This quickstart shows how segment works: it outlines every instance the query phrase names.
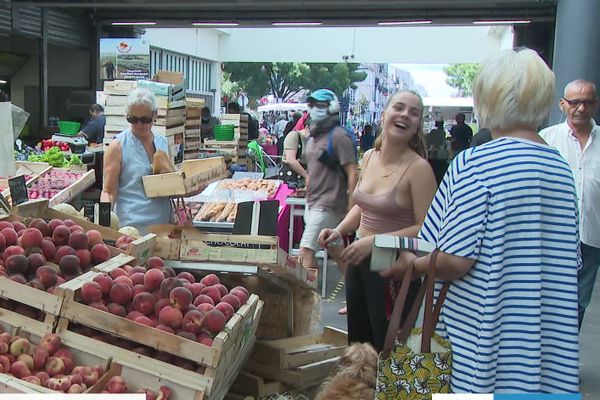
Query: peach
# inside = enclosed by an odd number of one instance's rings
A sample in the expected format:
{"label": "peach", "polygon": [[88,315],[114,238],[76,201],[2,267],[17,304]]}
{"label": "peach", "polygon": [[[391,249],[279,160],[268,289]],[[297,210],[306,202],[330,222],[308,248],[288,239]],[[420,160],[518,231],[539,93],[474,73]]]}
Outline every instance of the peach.
{"label": "peach", "polygon": [[15,229],[10,221],[3,220],[5,221],[0,221],[0,232],[3,229],[8,228]]}
{"label": "peach", "polygon": [[48,260],[52,260],[56,257],[55,256],[56,247],[52,241],[47,239],[44,239],[42,243],[41,249],[45,258]]}
{"label": "peach", "polygon": [[213,274],[208,274],[200,280],[200,284],[201,283],[207,286],[211,286],[216,285],[220,283],[220,281],[217,275]]}
{"label": "peach", "polygon": [[83,228],[79,225],[73,225],[69,227],[69,231],[70,230],[72,234],[78,232],[84,233],[84,232]]}
{"label": "peach", "polygon": [[169,400],[169,398],[171,395],[171,391],[169,387],[165,386],[161,386],[160,388],[159,386],[159,394],[156,400]]}
{"label": "peach", "polygon": [[115,315],[122,317],[126,317],[127,314],[125,309],[122,305],[115,303],[109,303],[107,306],[108,312]]}
{"label": "peach", "polygon": [[217,284],[213,286],[217,287],[219,289],[221,296],[222,297],[228,294],[229,292],[227,288],[222,284]]}
{"label": "peach", "polygon": [[192,304],[193,298],[192,292],[184,287],[176,287],[170,292],[170,296],[169,296],[171,304],[181,310],[185,310]]}
{"label": "peach", "polygon": [[152,294],[145,292],[140,293],[133,298],[133,304],[134,310],[142,313],[145,315],[150,315],[154,311],[154,307],[157,301],[155,297]]}
{"label": "peach", "polygon": [[226,321],[229,321],[234,314],[235,314],[235,310],[233,306],[230,304],[226,302],[221,302],[215,306],[215,310],[217,310],[221,312],[225,317]]}
{"label": "peach", "polygon": [[90,387],[97,383],[100,377],[98,371],[94,370],[92,368],[88,369],[85,373],[81,375],[82,377],[83,382],[86,386]]}
{"label": "peach", "polygon": [[53,356],[61,358],[66,358],[72,360],[73,358],[73,356],[70,350],[63,348],[58,350],[53,354]]}
{"label": "peach", "polygon": [[[172,268],[168,266],[166,266],[162,268],[161,269],[167,279],[169,277],[175,278],[176,276],[175,270]],[[184,283],[183,281],[182,284]]]}
{"label": "peach", "polygon": [[128,276],[128,273],[122,268],[116,268],[112,270],[109,273],[110,276],[113,280],[120,276]]}
{"label": "peach", "polygon": [[148,291],[152,291],[158,289],[161,285],[161,283],[166,279],[162,271],[158,269],[149,269],[144,275],[144,285]]}
{"label": "peach", "polygon": [[146,265],[148,269],[161,268],[165,265],[163,260],[159,257],[154,256],[147,259]]}
{"label": "peach", "polygon": [[170,306],[166,306],[160,311],[159,316],[159,323],[176,329],[180,327],[183,319],[183,315],[181,311],[177,308]]}
{"label": "peach", "polygon": [[4,265],[6,265],[6,260],[10,257],[16,255],[25,255],[25,252],[23,248],[19,246],[14,245],[13,247],[12,245],[7,247],[4,251],[3,255]]}
{"label": "peach", "polygon": [[200,293],[208,296],[213,300],[214,304],[216,304],[220,302],[221,298],[221,294],[219,290],[216,286],[209,286],[204,288]]}
{"label": "peach", "polygon": [[115,283],[111,288],[109,294],[111,301],[121,305],[125,305],[129,303],[132,299],[132,287],[124,283]]}
{"label": "peach", "polygon": [[157,394],[153,391],[152,390],[147,388],[142,388],[144,389],[139,389],[136,393],[146,394],[145,395],[145,400],[156,400],[157,398]]}
{"label": "peach", "polygon": [[84,388],[81,384],[77,383],[72,383],[70,387],[67,391],[67,393],[84,393],[85,389]]}
{"label": "peach", "polygon": [[2,234],[0,234],[0,252],[3,252],[5,250],[6,246],[6,240]]}
{"label": "peach", "polygon": [[234,295],[239,298],[241,305],[246,304],[246,303],[248,300],[249,296],[246,292],[241,289],[233,289],[230,292],[231,295]]}
{"label": "peach", "polygon": [[227,294],[221,299],[221,303],[227,303],[231,305],[234,309],[236,312],[241,306],[242,305],[239,297],[235,295],[231,294]]}
{"label": "peach", "polygon": [[26,225],[21,222],[17,221],[13,221],[12,224],[14,229],[17,233],[21,231],[26,229],[27,228]]}
{"label": "peach", "polygon": [[105,274],[101,274],[94,276],[93,281],[98,283],[101,287],[103,296],[108,296],[111,288],[113,284],[113,280],[109,275]]}
{"label": "peach", "polygon": [[103,240],[100,232],[96,230],[90,230],[86,232],[86,234],[88,238],[88,247],[91,248],[96,245],[98,244],[102,244]]}
{"label": "peach", "polygon": [[9,344],[7,343],[0,343],[0,354],[7,354],[9,351]]}
{"label": "peach", "polygon": [[196,340],[203,345],[211,347],[213,343],[213,339],[209,336],[198,336]]}
{"label": "peach", "polygon": [[115,243],[115,247],[122,250],[126,251],[128,248],[130,243],[136,240],[132,237],[124,235],[118,238]]}
{"label": "peach", "polygon": [[146,270],[147,272],[146,268],[143,267],[138,265],[139,266],[135,266],[132,268],[131,275],[135,273],[140,273],[145,274]]}
{"label": "peach", "polygon": [[127,319],[134,321],[136,318],[145,316],[145,315],[138,311],[132,310],[134,311],[129,312],[126,316]]}
{"label": "peach", "polygon": [[121,268],[126,271],[127,275],[128,278],[132,273],[133,267],[130,265],[125,265]]}
{"label": "peach", "polygon": [[85,249],[78,249],[80,250],[76,250],[76,255],[78,259],[79,257],[80,263],[80,265],[83,270],[88,270],[91,265],[91,254],[89,250]]}
{"label": "peach", "polygon": [[169,277],[162,281],[160,285],[160,291],[162,296],[160,297],[169,297],[172,290],[176,287],[183,287],[183,283],[177,279],[175,278]]}
{"label": "peach", "polygon": [[31,375],[31,371],[30,369],[25,362],[21,361],[16,361],[11,365],[10,370],[10,374],[18,378],[23,378]]}
{"label": "peach", "polygon": [[43,349],[47,351],[49,355],[53,355],[60,347],[61,343],[61,337],[55,334],[49,333],[44,335],[41,340],[38,347]]}
{"label": "peach", "polygon": [[226,319],[222,312],[215,309],[214,310],[208,311],[205,316],[204,321],[204,328],[213,334],[216,334],[223,330],[226,323]]}
{"label": "peach", "polygon": [[68,246],[61,246],[56,249],[54,258],[56,263],[60,263],[61,259],[65,256],[70,255],[75,256],[76,254],[75,250]]}
{"label": "peach", "polygon": [[34,361],[32,356],[28,354],[21,354],[17,357],[17,361],[19,361],[24,362],[27,366],[29,370],[33,370],[34,366]]}
{"label": "peach", "polygon": [[69,227],[70,228],[72,226],[76,225],[75,221],[74,221],[71,219],[65,219],[63,222],[65,226]]}
{"label": "peach", "polygon": [[208,312],[214,309],[214,307],[212,304],[206,303],[202,303],[197,306],[197,308],[199,311],[207,313]]}
{"label": "peach", "polygon": [[151,319],[146,316],[139,316],[134,319],[134,322],[145,325],[151,327],[152,327],[156,326]]}
{"label": "peach", "polygon": [[16,357],[22,354],[29,353],[31,345],[30,344],[29,340],[28,340],[24,338],[18,338],[11,343],[10,348],[10,354]]}
{"label": "peach", "polygon": [[57,219],[53,219],[48,222],[48,228],[49,230],[48,235],[52,235],[57,226],[65,225],[64,224],[61,220]]}
{"label": "peach", "polygon": [[186,280],[190,283],[195,283],[195,278],[191,273],[184,271],[182,272],[181,272],[176,276],[178,279],[182,279]]}
{"label": "peach", "polygon": [[140,272],[134,272],[136,273],[132,273],[129,277],[134,285],[144,285],[144,273]]}
{"label": "peach", "polygon": [[10,358],[6,355],[0,355],[0,365],[3,372],[6,373],[10,371],[11,363],[11,362]]}
{"label": "peach", "polygon": [[106,261],[110,258],[110,251],[108,247],[106,245],[102,244],[97,244],[93,246],[91,250],[92,262],[96,265]]}
{"label": "peach", "polygon": [[171,305],[170,300],[171,299],[163,298],[157,300],[154,306],[154,314],[158,316],[163,307],[169,306]]}
{"label": "peach", "polygon": [[43,286],[47,289],[56,285],[57,285],[57,273],[55,269],[49,266],[44,265],[38,268],[35,273],[36,279],[40,281]]}
{"label": "peach", "polygon": [[46,362],[45,367],[45,371],[52,377],[64,374],[65,370],[65,366],[64,362],[61,358],[57,357],[49,357]]}
{"label": "peach", "polygon": [[114,376],[107,382],[106,387],[107,391],[112,394],[123,393],[127,393],[128,389],[126,384],[124,380],[121,376]]}
{"label": "peach", "polygon": [[97,282],[92,281],[92,282],[85,282],[81,288],[81,301],[87,304],[98,301],[102,299],[102,287]]}
{"label": "peach", "polygon": [[60,358],[63,362],[65,366],[65,374],[70,374],[74,367],[74,363],[72,359],[66,358],[64,357],[60,357]]}
{"label": "peach", "polygon": [[29,223],[28,228],[35,228],[39,230],[42,234],[44,236],[48,236],[49,234],[49,227],[47,222],[40,218],[33,218]]}
{"label": "peach", "polygon": [[82,232],[78,231],[71,233],[71,234],[68,241],[68,245],[74,249],[77,250],[81,250],[83,249],[88,250],[89,243],[89,239],[87,235]]}
{"label": "peach", "polygon": [[179,336],[185,338],[189,340],[195,341],[196,340],[196,336],[194,333],[185,331],[180,331],[176,334]]}
{"label": "peach", "polygon": [[6,259],[5,264],[6,271],[10,274],[23,274],[28,270],[29,266],[28,258],[23,255],[12,255]]}
{"label": "peach", "polygon": [[132,293],[133,297],[141,293],[147,292],[147,291],[144,285],[138,284],[136,284],[132,289]]}
{"label": "peach", "polygon": [[23,232],[22,236],[20,240],[21,247],[25,249],[29,248],[34,247],[40,248],[44,239],[42,232],[38,229],[34,228],[26,228]]}
{"label": "peach", "polygon": [[105,312],[108,312],[108,309],[106,305],[102,300],[94,302],[87,304],[91,307]]}
{"label": "peach", "polygon": [[68,244],[71,233],[71,232],[67,226],[63,225],[58,225],[53,231],[52,236],[52,240],[55,244],[57,246],[61,246],[66,245]]}
{"label": "peach", "polygon": [[81,266],[79,258],[75,255],[65,255],[60,259],[59,266],[61,271],[64,276],[73,276],[81,273]]}
{"label": "peach", "polygon": [[41,386],[42,385],[42,381],[36,376],[34,375],[30,375],[22,378],[20,378],[24,381],[37,385]]}
{"label": "peach", "polygon": [[35,350],[33,356],[33,361],[34,365],[32,369],[35,370],[39,370],[43,369],[49,356],[49,352],[45,349],[42,348],[38,346]]}
{"label": "peach", "polygon": [[160,324],[155,328],[157,329],[168,333],[175,334],[175,331],[171,327],[161,324]]}
{"label": "peach", "polygon": [[5,239],[6,245],[7,246],[12,246],[17,244],[18,238],[17,232],[11,227],[12,228],[5,228],[0,231],[0,232]]}
{"label": "peach", "polygon": [[49,374],[44,371],[41,371],[37,372],[33,375],[36,377],[40,380],[42,385],[46,385],[45,384],[49,378],[50,379]]}
{"label": "peach", "polygon": [[114,277],[113,284],[115,284],[120,283],[125,284],[131,288],[133,288],[134,284],[132,280],[127,276],[119,276],[115,278]]}
{"label": "peach", "polygon": [[37,253],[33,253],[28,256],[29,272],[31,273],[35,273],[39,267],[40,267],[45,264],[46,264],[46,258],[41,254]]}
{"label": "peach", "polygon": [[187,311],[182,321],[182,328],[184,331],[191,332],[195,334],[199,334],[202,330],[203,321],[205,316],[204,313],[197,310]]}

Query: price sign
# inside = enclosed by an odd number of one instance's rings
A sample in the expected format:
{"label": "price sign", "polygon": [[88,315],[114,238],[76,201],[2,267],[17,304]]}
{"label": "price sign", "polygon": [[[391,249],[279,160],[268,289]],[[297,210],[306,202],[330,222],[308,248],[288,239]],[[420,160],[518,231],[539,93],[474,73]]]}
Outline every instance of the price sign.
{"label": "price sign", "polygon": [[110,227],[111,217],[111,203],[107,202],[100,202],[99,205],[99,224],[106,227]]}
{"label": "price sign", "polygon": [[84,201],[83,204],[84,212],[84,216],[90,220],[91,222],[95,223],[95,203],[91,201]]}
{"label": "price sign", "polygon": [[9,188],[13,205],[17,205],[28,201],[29,197],[26,184],[25,177],[21,175],[8,180]]}

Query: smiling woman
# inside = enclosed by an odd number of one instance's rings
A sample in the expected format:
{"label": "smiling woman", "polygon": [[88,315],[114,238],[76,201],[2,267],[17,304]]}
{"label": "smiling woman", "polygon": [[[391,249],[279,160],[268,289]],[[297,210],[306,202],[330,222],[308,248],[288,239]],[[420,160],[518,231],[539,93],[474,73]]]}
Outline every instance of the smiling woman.
{"label": "smiling woman", "polygon": [[128,97],[127,112],[127,121],[131,124],[130,128],[118,134],[115,139],[110,145],[104,157],[104,184],[101,200],[111,202],[119,219],[123,225],[132,226],[143,232],[147,225],[168,223],[171,215],[169,200],[165,198],[151,199],[146,197],[142,183],[142,176],[152,174],[152,162],[156,151],[161,150],[168,154],[168,144],[164,137],[152,134],[152,126],[157,110],[154,95],[146,89],[137,89]]}

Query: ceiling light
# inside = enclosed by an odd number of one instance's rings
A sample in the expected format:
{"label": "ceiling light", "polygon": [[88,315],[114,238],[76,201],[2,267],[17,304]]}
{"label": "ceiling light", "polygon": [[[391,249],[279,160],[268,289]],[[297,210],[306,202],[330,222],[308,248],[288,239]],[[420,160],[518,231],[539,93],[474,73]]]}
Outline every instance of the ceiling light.
{"label": "ceiling light", "polygon": [[388,21],[378,22],[378,25],[383,26],[404,25],[412,25],[427,24],[431,24],[433,20],[409,20],[405,21]]}
{"label": "ceiling light", "polygon": [[272,25],[275,26],[318,26],[322,25],[322,22],[273,22]]}
{"label": "ceiling light", "polygon": [[195,26],[237,26],[240,24],[236,22],[222,22],[216,21],[214,22],[193,22],[192,25]]}
{"label": "ceiling light", "polygon": [[472,22],[474,23],[472,24],[479,25],[506,25],[523,24],[527,24],[531,23],[531,20],[477,20]]}
{"label": "ceiling light", "polygon": [[7,81],[5,80],[0,80],[0,84],[7,84]]}
{"label": "ceiling light", "polygon": [[158,23],[156,22],[152,22],[148,21],[146,22],[112,22],[112,25],[115,26],[126,26],[133,25],[150,26],[155,25]]}

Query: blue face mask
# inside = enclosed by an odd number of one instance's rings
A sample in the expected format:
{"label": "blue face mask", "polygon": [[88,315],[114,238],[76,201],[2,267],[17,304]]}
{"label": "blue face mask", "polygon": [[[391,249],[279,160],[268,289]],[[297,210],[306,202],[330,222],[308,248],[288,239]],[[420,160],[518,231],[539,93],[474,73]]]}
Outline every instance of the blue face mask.
{"label": "blue face mask", "polygon": [[309,107],[309,112],[310,120],[314,122],[320,122],[324,120],[328,117],[328,113],[327,109],[323,108],[314,107],[310,108]]}

